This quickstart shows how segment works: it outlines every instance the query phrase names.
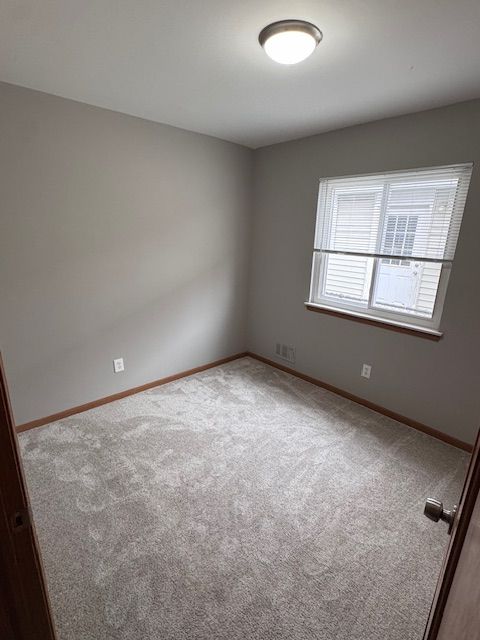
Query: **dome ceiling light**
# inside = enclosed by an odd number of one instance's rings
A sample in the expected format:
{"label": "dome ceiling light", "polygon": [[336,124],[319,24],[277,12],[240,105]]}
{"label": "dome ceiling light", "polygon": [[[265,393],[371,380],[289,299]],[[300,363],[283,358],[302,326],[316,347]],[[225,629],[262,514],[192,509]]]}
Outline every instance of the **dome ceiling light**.
{"label": "dome ceiling light", "polygon": [[281,64],[289,65],[298,63],[310,56],[322,39],[323,35],[321,31],[313,24],[302,20],[283,20],[271,24],[265,27],[259,34],[259,42],[269,57],[273,60]]}

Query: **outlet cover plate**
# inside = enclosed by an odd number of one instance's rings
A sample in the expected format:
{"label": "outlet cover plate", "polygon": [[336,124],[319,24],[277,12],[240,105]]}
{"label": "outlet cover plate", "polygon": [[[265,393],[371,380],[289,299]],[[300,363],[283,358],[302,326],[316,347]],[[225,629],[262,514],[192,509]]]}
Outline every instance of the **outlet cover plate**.
{"label": "outlet cover plate", "polygon": [[363,364],[361,372],[361,376],[365,378],[370,379],[372,366],[367,364]]}
{"label": "outlet cover plate", "polygon": [[123,358],[118,358],[113,360],[113,367],[114,373],[118,373],[123,372],[125,368],[124,366],[124,362]]}

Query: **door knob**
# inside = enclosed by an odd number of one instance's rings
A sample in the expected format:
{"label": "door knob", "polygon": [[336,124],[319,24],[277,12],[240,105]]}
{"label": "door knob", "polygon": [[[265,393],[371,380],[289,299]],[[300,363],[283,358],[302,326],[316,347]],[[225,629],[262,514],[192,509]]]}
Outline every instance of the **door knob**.
{"label": "door knob", "polygon": [[449,525],[448,532],[450,534],[452,529],[457,509],[457,505],[455,505],[451,511],[443,508],[443,503],[440,501],[433,498],[427,498],[424,510],[424,515],[431,520],[435,522],[441,520],[445,522]]}

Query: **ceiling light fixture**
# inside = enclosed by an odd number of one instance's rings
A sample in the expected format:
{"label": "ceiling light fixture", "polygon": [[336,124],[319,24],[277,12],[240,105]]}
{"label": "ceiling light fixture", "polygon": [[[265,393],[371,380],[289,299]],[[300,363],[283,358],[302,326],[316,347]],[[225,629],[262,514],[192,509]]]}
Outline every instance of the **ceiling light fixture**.
{"label": "ceiling light fixture", "polygon": [[271,24],[265,27],[259,34],[259,42],[269,57],[279,63],[287,65],[295,64],[305,59],[311,55],[321,40],[323,36],[322,32],[313,24],[302,20],[283,20]]}

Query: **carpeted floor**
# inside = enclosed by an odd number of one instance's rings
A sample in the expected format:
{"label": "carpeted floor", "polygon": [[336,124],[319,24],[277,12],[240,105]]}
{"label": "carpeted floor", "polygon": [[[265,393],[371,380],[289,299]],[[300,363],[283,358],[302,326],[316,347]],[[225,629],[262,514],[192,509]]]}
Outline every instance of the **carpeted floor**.
{"label": "carpeted floor", "polygon": [[437,496],[451,506],[458,498],[468,458],[464,453],[337,396],[253,360],[245,358],[20,435],[20,443],[60,640],[420,640],[448,538],[445,525],[428,522],[422,514],[425,497]]}

